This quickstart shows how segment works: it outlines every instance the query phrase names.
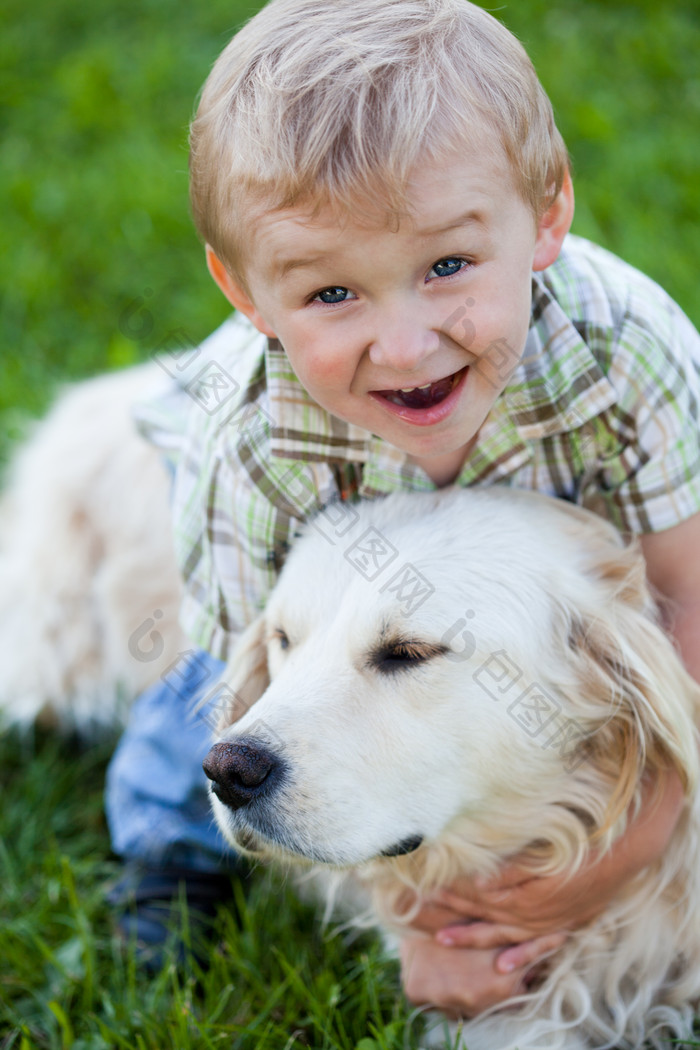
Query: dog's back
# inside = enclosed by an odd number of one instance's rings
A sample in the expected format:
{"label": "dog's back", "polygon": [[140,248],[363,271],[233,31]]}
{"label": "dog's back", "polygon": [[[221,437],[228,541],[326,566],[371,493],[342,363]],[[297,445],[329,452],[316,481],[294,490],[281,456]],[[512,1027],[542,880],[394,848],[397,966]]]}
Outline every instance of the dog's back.
{"label": "dog's back", "polygon": [[[4,721],[27,725],[39,718],[84,732],[113,723],[122,716],[121,706],[154,680],[177,653],[181,637],[177,622],[181,587],[172,549],[168,476],[159,454],[139,435],[131,416],[131,405],[162,383],[164,373],[152,363],[82,382],[66,390],[12,463],[0,510],[0,716]],[[163,648],[144,644],[142,652],[130,642],[149,621],[157,625]]]}

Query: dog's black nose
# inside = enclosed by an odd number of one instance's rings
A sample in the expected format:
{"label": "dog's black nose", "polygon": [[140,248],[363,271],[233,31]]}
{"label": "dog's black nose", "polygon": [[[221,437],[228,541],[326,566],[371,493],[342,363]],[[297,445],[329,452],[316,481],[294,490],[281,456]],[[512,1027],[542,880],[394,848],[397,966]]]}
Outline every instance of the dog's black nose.
{"label": "dog's black nose", "polygon": [[280,764],[278,759],[262,746],[250,740],[242,740],[235,742],[214,744],[203,762],[204,772],[211,781],[214,794],[224,803],[234,810],[247,805],[260,793],[264,785],[269,785],[271,776]]}

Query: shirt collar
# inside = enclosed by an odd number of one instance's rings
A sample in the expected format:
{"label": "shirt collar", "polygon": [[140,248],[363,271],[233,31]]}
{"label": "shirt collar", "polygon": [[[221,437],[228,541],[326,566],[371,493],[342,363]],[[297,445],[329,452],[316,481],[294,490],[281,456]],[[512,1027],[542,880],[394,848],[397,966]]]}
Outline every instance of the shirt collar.
{"label": "shirt collar", "polygon": [[545,273],[533,273],[531,323],[523,356],[510,378],[501,398],[509,417],[522,439],[537,439],[577,429],[616,402],[616,393],[583,335],[586,330],[585,322],[570,319],[554,296]]}
{"label": "shirt collar", "polygon": [[366,462],[369,457],[373,435],[367,430],[334,417],[313,400],[297,378],[279,341],[268,338],[265,353],[265,365],[270,403],[270,413],[274,422],[271,427],[271,454],[276,457],[301,460],[346,460],[354,462]]}

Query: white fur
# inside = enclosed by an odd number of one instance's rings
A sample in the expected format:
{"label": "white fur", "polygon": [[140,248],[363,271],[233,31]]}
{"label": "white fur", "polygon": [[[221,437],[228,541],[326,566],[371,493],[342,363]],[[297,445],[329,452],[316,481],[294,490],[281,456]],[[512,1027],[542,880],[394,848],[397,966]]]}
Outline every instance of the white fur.
{"label": "white fur", "polygon": [[[163,383],[164,372],[154,363],[78,384],[66,392],[14,461],[0,507],[0,720],[27,725],[39,718],[87,733],[106,727],[123,717],[129,700],[156,679],[186,645],[177,623],[181,589],[173,552],[169,503],[169,480],[159,453],[138,435],[130,414],[132,403]],[[134,637],[143,628],[143,639]]]}
{"label": "white fur", "polygon": [[[220,740],[260,743],[286,763],[286,778],[254,804],[233,811],[213,796],[218,823],[231,842],[257,854],[321,862],[367,890],[375,921],[397,932],[416,910],[404,908],[407,886],[419,897],[462,873],[488,873],[512,855],[531,853],[533,867],[544,874],[582,863],[597,829],[597,844],[607,848],[625,828],[625,813],[639,801],[641,772],[672,761],[688,782],[684,815],[664,858],[626,887],[602,917],[574,935],[549,961],[545,980],[516,1001],[462,1025],[461,1046],[474,1050],[605,1047],[669,1046],[671,1037],[689,1038],[700,989],[700,872],[695,727],[699,692],[656,622],[638,550],[623,547],[614,530],[592,515],[541,496],[499,489],[395,495],[361,507],[358,522],[341,540],[312,526],[293,549],[264,615],[246,631],[227,673],[229,681],[250,707],[235,725],[221,725]],[[435,646],[450,640],[451,650],[387,674],[371,662],[381,636]],[[351,544],[371,526],[399,552],[389,568],[368,581],[353,563]],[[508,707],[527,688],[541,690],[561,711],[550,729],[531,736]],[[421,605],[408,612],[387,583],[405,562],[435,589]],[[573,719],[589,741],[563,753],[556,745],[556,726]],[[385,850],[413,835],[424,836],[424,845],[404,857],[380,857]],[[494,655],[509,662],[511,684],[484,677]],[[454,658],[465,646],[463,630],[471,631],[470,658]],[[431,1045],[444,1045],[444,1027],[436,1026]],[[627,782],[624,804],[614,793]]]}
{"label": "white fur", "polygon": [[[498,489],[398,495],[361,506],[355,524],[341,536],[313,526],[294,548],[263,616],[246,630],[228,669],[228,680],[249,708],[237,724],[221,726],[221,739],[260,741],[285,761],[289,776],[261,804],[233,812],[213,798],[217,819],[228,838],[272,857],[321,862],[314,870],[336,887],[345,883],[355,914],[398,934],[413,912],[404,906],[407,886],[419,897],[462,873],[492,872],[507,857],[529,851],[535,871],[557,871],[582,863],[592,843],[607,848],[624,829],[627,812],[639,802],[642,773],[672,762],[688,785],[684,812],[664,857],[625,888],[601,918],[573,935],[550,960],[543,980],[518,1001],[462,1024],[460,1045],[471,1050],[586,1050],[689,1038],[700,989],[700,813],[696,791],[698,692],[657,623],[639,552],[622,544],[613,529],[587,513],[537,495]],[[158,381],[156,365],[82,384],[67,394],[16,461],[0,513],[0,698],[6,720],[26,724],[41,714],[83,729],[111,722],[121,694],[132,695],[157,678],[185,643],[175,622],[180,593],[170,537],[169,483],[158,454],[136,435],[128,406]],[[542,690],[559,711],[548,731],[530,736],[511,704],[525,690]],[[356,541],[372,526],[396,551],[392,563],[368,580],[353,563]],[[399,637],[436,648],[430,659],[389,673],[376,662],[377,647]],[[422,604],[410,609],[392,585],[406,564],[433,590]],[[157,659],[134,658],[128,642],[146,625],[145,650],[155,609],[164,614],[153,626],[165,643]],[[576,750],[558,748],[555,733],[574,722],[584,734]],[[406,856],[380,857],[381,853],[414,834],[424,843]],[[511,678],[486,674],[497,657]],[[443,1029],[437,1025],[430,1045],[444,1045]]]}

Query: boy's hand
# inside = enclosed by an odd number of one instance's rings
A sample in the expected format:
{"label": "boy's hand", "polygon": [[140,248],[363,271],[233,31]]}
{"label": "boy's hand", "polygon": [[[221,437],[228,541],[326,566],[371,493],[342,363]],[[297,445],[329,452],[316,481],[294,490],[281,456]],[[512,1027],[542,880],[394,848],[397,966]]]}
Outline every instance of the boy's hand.
{"label": "boy's hand", "polygon": [[[434,902],[454,916],[449,923],[434,931],[436,942],[443,946],[477,949],[507,949],[496,953],[494,963],[497,974],[509,974],[529,963],[541,953],[537,949],[539,940],[554,937],[566,938],[564,932],[581,926],[598,916],[619,889],[622,876],[618,866],[593,859],[571,878],[563,875],[537,878],[515,864],[505,867],[490,883],[458,878],[449,888],[436,895]],[[421,911],[417,923],[424,917]]]}
{"label": "boy's hand", "polygon": [[561,875],[535,878],[516,863],[506,866],[490,881],[459,878],[423,906],[413,923],[416,928],[434,934],[434,942],[445,948],[463,948],[491,950],[507,945],[506,951],[494,952],[494,963],[497,974],[510,974],[530,961],[534,940],[582,926],[599,915],[626,882],[663,854],[678,819],[683,803],[683,789],[677,773],[670,771],[659,786],[658,802],[651,801],[654,785],[647,785],[640,813],[610,851],[600,858],[593,854],[573,876]]}
{"label": "boy's hand", "polygon": [[528,967],[538,958],[560,946],[565,940],[566,934],[557,934],[532,941],[521,965],[506,975],[495,973],[496,950],[461,949],[448,948],[436,943],[434,939],[411,936],[403,937],[400,944],[402,983],[407,998],[417,1006],[428,1005],[439,1008],[450,1018],[468,1018],[517,994],[524,989]]}

